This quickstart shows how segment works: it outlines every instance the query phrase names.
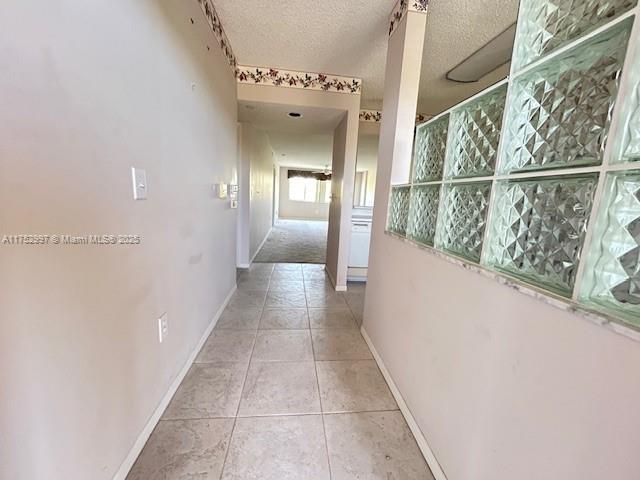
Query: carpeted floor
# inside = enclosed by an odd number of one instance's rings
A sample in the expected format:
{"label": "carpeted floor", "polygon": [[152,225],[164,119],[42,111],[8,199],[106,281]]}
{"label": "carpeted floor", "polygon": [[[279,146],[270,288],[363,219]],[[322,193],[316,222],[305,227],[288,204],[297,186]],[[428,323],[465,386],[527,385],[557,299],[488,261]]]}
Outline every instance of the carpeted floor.
{"label": "carpeted floor", "polygon": [[276,223],[262,248],[253,262],[294,263],[313,263],[324,264],[326,260],[327,229],[328,221],[309,221],[280,219]]}

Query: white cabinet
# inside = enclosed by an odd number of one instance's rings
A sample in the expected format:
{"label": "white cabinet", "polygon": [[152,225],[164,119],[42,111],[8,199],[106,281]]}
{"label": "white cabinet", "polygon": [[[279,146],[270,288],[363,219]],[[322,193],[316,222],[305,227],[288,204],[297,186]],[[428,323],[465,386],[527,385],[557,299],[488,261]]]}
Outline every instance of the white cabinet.
{"label": "white cabinet", "polygon": [[349,261],[348,266],[356,268],[368,268],[369,249],[371,234],[371,219],[360,219],[354,218],[352,219]]}

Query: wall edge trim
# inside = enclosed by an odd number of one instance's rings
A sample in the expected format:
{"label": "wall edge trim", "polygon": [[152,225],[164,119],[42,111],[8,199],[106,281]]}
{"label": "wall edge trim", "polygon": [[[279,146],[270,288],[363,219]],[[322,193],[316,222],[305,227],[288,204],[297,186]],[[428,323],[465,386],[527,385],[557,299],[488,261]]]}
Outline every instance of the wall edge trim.
{"label": "wall edge trim", "polygon": [[274,67],[268,67],[248,65],[237,65],[236,70],[237,83],[241,84],[271,86],[321,91],[332,93],[336,93],[360,95],[362,88],[362,79],[355,77],[324,73],[299,71],[283,69]]}
{"label": "wall edge trim", "polygon": [[336,281],[330,271],[326,268],[326,264],[325,267],[325,271],[330,280],[330,281],[334,288],[336,292],[342,292],[347,291],[347,286],[345,285],[337,285]]}
{"label": "wall edge trim", "polygon": [[252,264],[266,242],[273,229],[273,226],[271,226],[265,236],[261,243],[258,247],[255,253],[252,257],[249,263],[249,266],[244,268],[249,268],[251,264]]}
{"label": "wall edge trim", "polygon": [[[382,111],[377,110],[365,109],[361,109],[359,116],[359,121],[366,123],[380,123],[382,119]],[[416,125],[424,122],[429,120],[433,118],[433,116],[425,114],[416,114]]]}
{"label": "wall edge trim", "polygon": [[360,331],[372,354],[398,405],[400,410],[416,440],[417,444],[434,476],[435,480],[448,480],[418,424],[413,416],[400,391],[394,381],[390,373],[387,369],[381,357],[377,351],[371,339],[368,335],[363,324]]}
{"label": "wall edge trim", "polygon": [[222,23],[213,3],[213,0],[197,0],[204,15],[206,20],[210,27],[219,46],[234,74],[236,76],[237,68],[237,59],[234,53],[230,42],[223,27]]}
{"label": "wall edge trim", "polygon": [[208,338],[237,289],[235,284],[216,313],[175,379],[172,383],[138,436],[124,460],[114,475],[112,480],[125,480],[156,426],[159,422],[166,408],[194,362],[199,352]]}
{"label": "wall edge trim", "polygon": [[389,26],[388,35],[390,36],[394,33],[401,22],[409,11],[417,13],[426,14],[428,9],[429,0],[398,0],[395,4],[389,18]]}

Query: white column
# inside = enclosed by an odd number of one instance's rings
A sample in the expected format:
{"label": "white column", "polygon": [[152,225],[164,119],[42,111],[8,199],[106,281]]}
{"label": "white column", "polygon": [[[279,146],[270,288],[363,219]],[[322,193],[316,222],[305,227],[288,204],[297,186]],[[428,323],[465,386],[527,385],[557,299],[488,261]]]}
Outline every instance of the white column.
{"label": "white column", "polygon": [[384,101],[380,133],[373,229],[380,233],[385,229],[390,184],[408,183],[410,178],[411,160],[420,78],[426,22],[426,13],[408,10],[389,38],[385,78]]}

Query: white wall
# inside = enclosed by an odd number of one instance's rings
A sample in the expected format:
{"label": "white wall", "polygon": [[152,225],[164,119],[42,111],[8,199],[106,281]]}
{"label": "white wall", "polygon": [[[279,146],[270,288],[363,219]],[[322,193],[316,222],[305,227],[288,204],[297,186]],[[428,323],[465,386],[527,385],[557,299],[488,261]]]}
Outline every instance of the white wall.
{"label": "white wall", "polygon": [[274,166],[273,151],[266,133],[246,123],[241,123],[240,127],[239,162],[240,175],[239,234],[239,248],[238,265],[244,267],[248,267],[272,228],[273,204],[273,188]]}
{"label": "white wall", "polygon": [[[279,192],[279,218],[288,219],[319,220],[327,221],[329,213],[329,204],[306,202],[290,200],[289,195],[288,167],[280,167],[280,172],[279,179],[280,185]],[[307,170],[304,168],[294,168],[294,170]]]}
{"label": "white wall", "polygon": [[379,123],[373,123],[361,122],[359,128],[356,172],[366,172],[367,177],[366,185],[365,206],[373,206],[374,204],[376,178],[378,157],[378,153],[379,135],[380,127]]}
{"label": "white wall", "polygon": [[336,290],[347,290],[348,259],[351,234],[351,228],[354,186],[355,181],[359,117],[359,112],[348,111],[334,132],[332,175],[332,195],[329,214],[326,269],[335,286]]}
{"label": "white wall", "polygon": [[637,479],[640,468],[637,446],[640,442],[640,416],[637,405],[640,394],[640,378],[634,370],[640,363],[640,344],[558,309],[383,234],[379,215],[376,214],[364,315],[364,327],[373,342],[449,480],[565,480]]}
{"label": "white wall", "polygon": [[[128,0],[89,2],[60,0],[49,6],[38,0],[3,2],[0,30],[0,219],[2,233],[85,234],[137,234],[143,238],[140,246],[0,246],[0,478],[18,480],[111,479],[235,283],[236,213],[212,194],[214,182],[236,182],[236,83],[195,0]],[[133,202],[130,166],[146,169],[149,183],[149,200]],[[170,333],[164,344],[158,344],[157,319],[164,312],[168,312]]]}

